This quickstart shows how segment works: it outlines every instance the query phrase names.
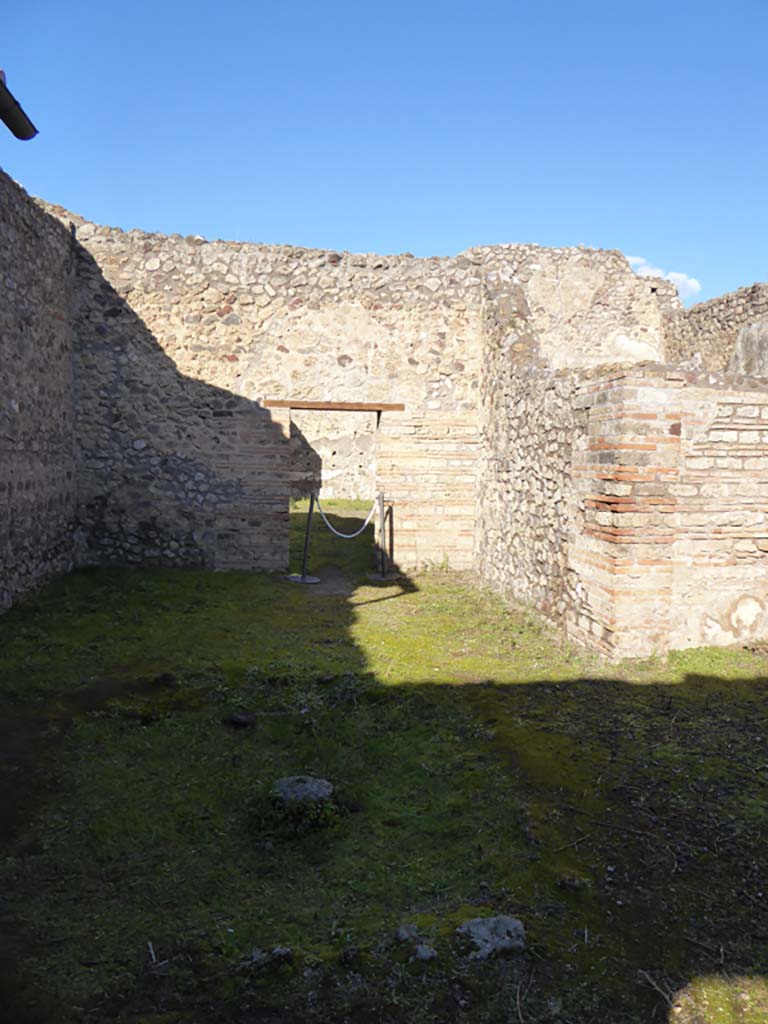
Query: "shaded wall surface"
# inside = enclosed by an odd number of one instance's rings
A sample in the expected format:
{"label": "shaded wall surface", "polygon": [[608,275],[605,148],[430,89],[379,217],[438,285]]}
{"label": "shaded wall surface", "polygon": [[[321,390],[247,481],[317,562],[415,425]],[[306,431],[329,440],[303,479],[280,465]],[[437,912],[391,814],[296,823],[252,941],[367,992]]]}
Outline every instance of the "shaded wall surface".
{"label": "shaded wall surface", "polygon": [[71,309],[74,270],[70,237],[66,228],[40,210],[12,180],[0,175],[0,609],[8,607],[15,598],[50,575],[67,570],[73,565],[76,505],[74,399],[71,357],[73,340]]}
{"label": "shaded wall surface", "polygon": [[117,291],[100,265],[80,243],[68,219],[54,217],[6,176],[0,174],[0,264],[3,286],[0,301],[0,606],[4,607],[42,580],[75,564],[127,563],[273,569],[287,566],[289,453],[287,416],[270,413],[241,396],[182,372],[129,300],[130,287]]}
{"label": "shaded wall surface", "polygon": [[85,546],[80,560],[88,564],[129,563],[199,566],[211,568],[280,569],[287,565],[287,503],[290,477],[287,424],[241,396],[184,374],[161,346],[156,335],[126,298],[115,290],[89,252],[77,244],[75,375],[77,380],[77,434],[80,450],[79,475],[79,518]]}

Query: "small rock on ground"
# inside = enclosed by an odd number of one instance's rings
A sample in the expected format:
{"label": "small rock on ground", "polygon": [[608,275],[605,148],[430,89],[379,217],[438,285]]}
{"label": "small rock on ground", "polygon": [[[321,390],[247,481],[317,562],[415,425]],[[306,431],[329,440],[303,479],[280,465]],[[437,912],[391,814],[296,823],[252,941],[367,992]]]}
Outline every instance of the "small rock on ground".
{"label": "small rock on ground", "polygon": [[500,953],[521,951],[525,949],[525,931],[521,921],[506,915],[470,919],[457,928],[457,934],[471,941],[476,950],[470,954],[470,959],[487,959]]}
{"label": "small rock on ground", "polygon": [[417,942],[419,937],[418,926],[412,923],[409,923],[399,926],[395,934],[396,941],[400,943]]}
{"label": "small rock on ground", "polygon": [[243,729],[253,727],[256,723],[256,716],[247,712],[235,712],[224,719],[224,724],[234,729]]}
{"label": "small rock on ground", "polygon": [[271,952],[271,958],[273,962],[286,963],[292,963],[294,958],[292,948],[285,946],[275,946]]}
{"label": "small rock on ground", "polygon": [[323,778],[307,776],[290,776],[278,779],[273,788],[273,795],[286,804],[291,804],[308,802],[321,803],[328,801],[332,797],[334,790],[332,783]]}
{"label": "small rock on ground", "polygon": [[256,968],[262,968],[269,964],[292,963],[294,958],[292,948],[285,946],[276,946],[270,951],[266,951],[258,947],[253,947],[251,954],[247,959],[241,962],[241,967]]}

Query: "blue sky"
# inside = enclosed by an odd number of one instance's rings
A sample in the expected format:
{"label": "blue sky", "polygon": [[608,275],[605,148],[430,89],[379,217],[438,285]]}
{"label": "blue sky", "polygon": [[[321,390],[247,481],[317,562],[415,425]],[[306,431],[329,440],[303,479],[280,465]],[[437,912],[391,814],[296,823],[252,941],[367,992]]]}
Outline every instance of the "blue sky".
{"label": "blue sky", "polygon": [[120,0],[27,0],[4,12],[0,68],[41,134],[32,142],[19,143],[5,130],[0,135],[0,165],[29,190],[99,222],[166,232],[360,251],[447,255],[474,245],[513,242],[617,248],[658,268],[700,281],[697,301],[768,277],[768,60],[768,0],[622,3],[618,0],[508,0],[504,3],[400,2],[277,3]]}

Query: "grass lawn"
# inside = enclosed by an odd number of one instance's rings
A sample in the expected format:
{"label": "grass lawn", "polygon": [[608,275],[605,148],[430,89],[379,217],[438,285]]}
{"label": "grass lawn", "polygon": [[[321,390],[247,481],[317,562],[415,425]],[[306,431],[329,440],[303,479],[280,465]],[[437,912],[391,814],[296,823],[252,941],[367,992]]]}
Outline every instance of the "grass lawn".
{"label": "grass lawn", "polygon": [[[703,649],[642,662],[610,664],[570,645],[530,613],[505,607],[466,576],[434,571],[386,585],[370,583],[371,530],[354,542],[338,541],[316,523],[309,569],[325,580],[319,588],[290,585],[277,575],[163,570],[82,570],[55,582],[0,620],[0,1022],[13,1024],[115,1021],[134,1024],[338,1022],[560,1022],[564,1024],[763,1024],[768,1018],[768,658],[763,651]],[[316,774],[333,782],[336,802],[321,827],[295,827],[273,808],[270,789],[281,775]],[[472,960],[455,931],[468,918],[501,913],[520,918],[526,927],[527,951],[488,961]],[[411,922],[438,957],[421,963],[393,932]],[[340,529],[356,528],[362,507],[338,501],[331,506]],[[293,570],[299,568],[305,513],[302,505],[293,514]],[[234,729],[229,716],[246,713],[252,725]]]}

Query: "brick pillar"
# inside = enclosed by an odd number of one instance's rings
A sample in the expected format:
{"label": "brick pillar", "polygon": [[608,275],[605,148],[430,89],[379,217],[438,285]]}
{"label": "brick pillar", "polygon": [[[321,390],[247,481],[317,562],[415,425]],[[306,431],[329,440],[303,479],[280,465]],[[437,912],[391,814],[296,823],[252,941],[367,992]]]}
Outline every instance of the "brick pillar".
{"label": "brick pillar", "polygon": [[768,391],[762,381],[720,374],[698,374],[657,366],[626,371],[582,385],[577,400],[588,419],[588,434],[574,460],[576,498],[569,544],[569,567],[575,575],[575,603],[568,623],[570,634],[616,656],[636,656],[700,645],[721,645],[768,639]]}
{"label": "brick pillar", "polygon": [[667,649],[674,565],[673,552],[677,528],[677,500],[671,489],[680,477],[680,413],[659,381],[622,373],[583,385],[577,401],[588,413],[588,431],[580,452],[574,454],[574,477],[579,509],[570,543],[569,562],[577,577],[578,605],[569,621],[569,633],[614,656],[640,656]]}

